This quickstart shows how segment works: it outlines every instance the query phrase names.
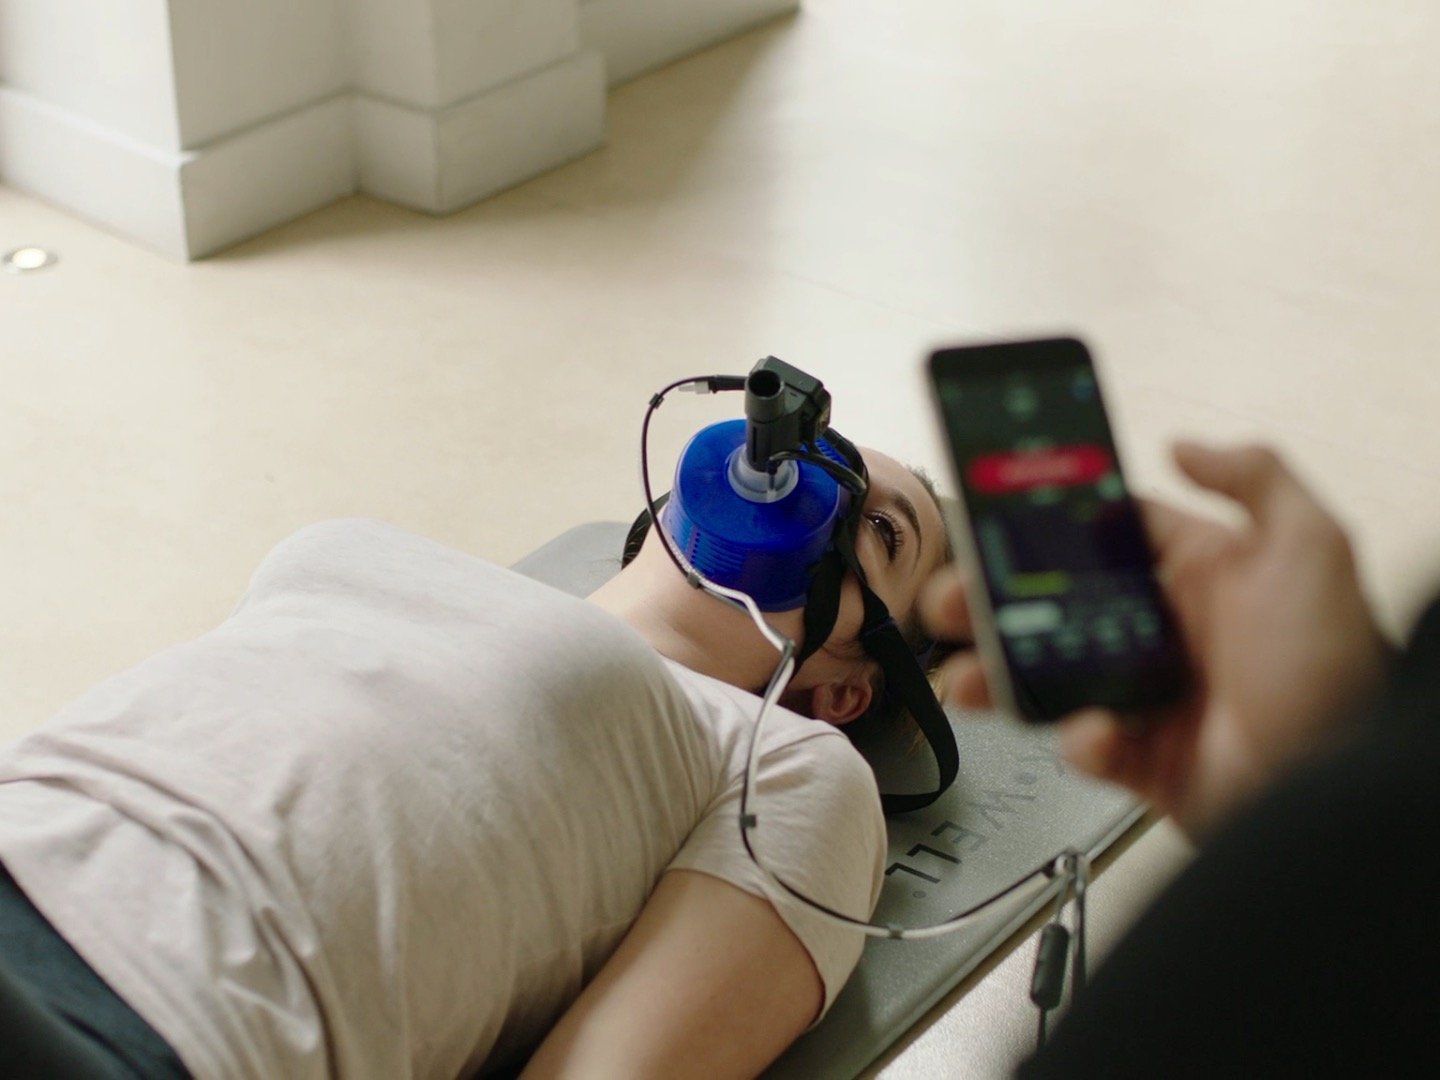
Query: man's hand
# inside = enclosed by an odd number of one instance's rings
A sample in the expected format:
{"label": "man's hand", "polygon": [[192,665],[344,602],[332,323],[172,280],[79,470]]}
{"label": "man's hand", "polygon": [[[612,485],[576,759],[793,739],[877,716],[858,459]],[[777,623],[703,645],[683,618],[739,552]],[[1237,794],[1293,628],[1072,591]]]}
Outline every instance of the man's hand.
{"label": "man's hand", "polygon": [[[1149,715],[1122,717],[1098,707],[1077,712],[1061,720],[1061,747],[1066,758],[1083,772],[1127,786],[1197,837],[1271,781],[1284,767],[1334,741],[1348,712],[1379,684],[1388,651],[1362,595],[1347,535],[1272,451],[1258,445],[1224,450],[1182,442],[1173,449],[1178,466],[1196,484],[1235,500],[1247,514],[1246,526],[1236,529],[1154,502],[1142,502],[1142,511],[1157,557],[1157,574],[1175,610],[1197,677],[1187,699]],[[952,568],[937,573],[922,595],[921,615],[933,634],[959,640],[971,639],[962,575]],[[949,660],[947,696],[958,704],[981,708],[990,704],[985,678],[972,649]]]}

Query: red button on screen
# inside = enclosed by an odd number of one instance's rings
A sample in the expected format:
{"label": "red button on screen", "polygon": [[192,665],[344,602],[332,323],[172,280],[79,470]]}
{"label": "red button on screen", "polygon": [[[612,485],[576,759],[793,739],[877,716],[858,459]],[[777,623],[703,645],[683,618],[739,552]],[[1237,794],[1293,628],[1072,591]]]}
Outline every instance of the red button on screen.
{"label": "red button on screen", "polygon": [[1112,468],[1113,458],[1110,452],[1102,446],[1087,444],[1038,450],[987,454],[972,461],[968,470],[968,482],[973,489],[986,495],[1003,495],[1048,486],[1071,486],[1096,482]]}

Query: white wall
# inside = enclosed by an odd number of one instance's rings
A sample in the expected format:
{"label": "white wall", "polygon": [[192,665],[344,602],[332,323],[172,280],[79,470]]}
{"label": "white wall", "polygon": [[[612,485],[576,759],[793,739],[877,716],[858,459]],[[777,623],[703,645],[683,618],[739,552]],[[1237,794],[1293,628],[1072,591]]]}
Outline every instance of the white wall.
{"label": "white wall", "polygon": [[114,133],[160,149],[177,149],[180,143],[170,47],[168,5],[164,0],[0,0],[0,83],[61,108]]}
{"label": "white wall", "polygon": [[603,140],[605,77],[617,82],[798,5],[793,0],[0,0],[0,178],[179,258],[198,258],[359,189],[426,212],[447,213],[589,151]]}
{"label": "white wall", "polygon": [[575,0],[432,0],[437,31],[436,62],[439,75],[437,105],[453,104],[532,71],[546,67],[576,53],[581,46]]}
{"label": "white wall", "polygon": [[574,54],[580,46],[575,0],[347,0],[344,7],[355,88],[391,102],[415,108],[442,108]]}
{"label": "white wall", "polygon": [[[344,91],[351,83],[340,16],[341,0],[170,0],[170,31],[181,143],[185,149],[199,148],[216,139]],[[70,0],[50,0],[63,5]]]}
{"label": "white wall", "polygon": [[352,82],[356,88],[397,104],[423,107],[439,103],[438,71],[433,57],[435,33],[431,0],[347,0],[342,16],[346,30]]}
{"label": "white wall", "polygon": [[800,0],[600,0],[579,0],[581,34],[586,45],[600,51],[606,59],[610,85],[619,84],[773,18],[798,9]]}

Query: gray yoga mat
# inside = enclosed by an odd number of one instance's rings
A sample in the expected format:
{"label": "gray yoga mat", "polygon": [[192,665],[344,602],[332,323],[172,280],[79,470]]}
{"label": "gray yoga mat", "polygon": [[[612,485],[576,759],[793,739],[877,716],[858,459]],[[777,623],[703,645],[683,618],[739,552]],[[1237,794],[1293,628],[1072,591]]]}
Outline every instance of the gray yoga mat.
{"label": "gray yoga mat", "polygon": [[[1067,846],[1099,855],[1143,813],[1143,807],[1125,793],[1068,774],[1055,755],[1052,732],[988,714],[951,710],[962,762],[956,784],[931,808],[890,820],[889,882],[876,920],[910,926],[936,922],[994,893]],[[963,930],[938,938],[913,942],[870,939],[856,971],[821,1025],[798,1041],[765,1074],[778,1080],[850,1080],[878,1057],[920,1017],[1053,897],[1057,886],[1042,880],[1015,895]],[[574,595],[585,596],[618,572],[626,525],[602,521],[572,528],[514,565],[515,570]],[[905,778],[914,765],[878,769],[881,788],[901,790],[923,786],[926,777]]]}

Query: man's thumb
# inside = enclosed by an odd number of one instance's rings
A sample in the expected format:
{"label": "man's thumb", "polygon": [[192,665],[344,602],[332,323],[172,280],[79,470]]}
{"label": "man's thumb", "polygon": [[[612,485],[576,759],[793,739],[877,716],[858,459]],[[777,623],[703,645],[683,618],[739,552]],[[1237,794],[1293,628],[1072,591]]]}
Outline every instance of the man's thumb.
{"label": "man's thumb", "polygon": [[1187,477],[1202,487],[1229,497],[1239,503],[1258,521],[1263,522],[1273,513],[1278,491],[1295,481],[1273,449],[1257,444],[1233,447],[1212,447],[1190,440],[1181,440],[1174,443],[1173,454],[1177,465]]}

